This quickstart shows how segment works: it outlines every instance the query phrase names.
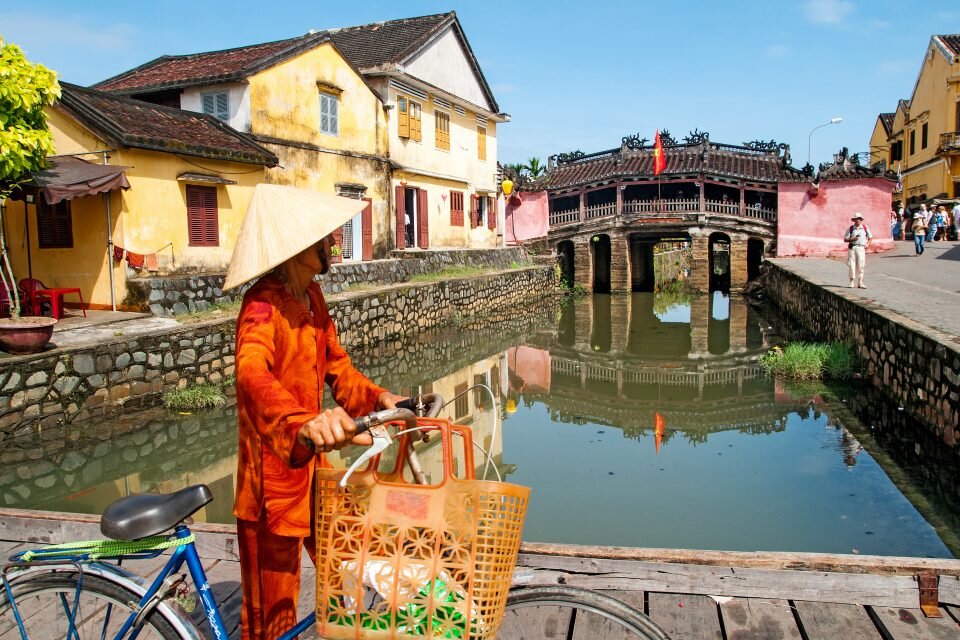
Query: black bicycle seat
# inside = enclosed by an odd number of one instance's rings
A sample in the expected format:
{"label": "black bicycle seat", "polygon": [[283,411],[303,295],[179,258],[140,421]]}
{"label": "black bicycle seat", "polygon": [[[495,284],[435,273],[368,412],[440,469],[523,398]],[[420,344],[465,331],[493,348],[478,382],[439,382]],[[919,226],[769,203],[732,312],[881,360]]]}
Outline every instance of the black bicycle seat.
{"label": "black bicycle seat", "polygon": [[109,538],[119,540],[132,540],[160,534],[169,530],[182,521],[213,500],[212,492],[205,484],[191,486],[171,494],[142,494],[128,496],[117,500],[106,507],[101,517],[101,532]]}

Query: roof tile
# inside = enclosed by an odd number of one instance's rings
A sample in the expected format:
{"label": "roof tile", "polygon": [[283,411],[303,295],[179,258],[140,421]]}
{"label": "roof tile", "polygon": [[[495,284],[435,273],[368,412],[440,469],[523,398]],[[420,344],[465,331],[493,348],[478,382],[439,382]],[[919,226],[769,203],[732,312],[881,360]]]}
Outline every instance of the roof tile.
{"label": "roof tile", "polygon": [[67,83],[61,83],[62,94],[58,105],[68,111],[82,123],[102,135],[126,146],[269,166],[275,166],[279,162],[276,156],[244,135],[208,115],[157,105],[80,87]]}
{"label": "roof tile", "polygon": [[360,70],[392,63],[398,63],[413,49],[453,16],[452,12],[425,16],[380,22],[364,25],[332,30],[328,32],[333,41],[347,59]]}

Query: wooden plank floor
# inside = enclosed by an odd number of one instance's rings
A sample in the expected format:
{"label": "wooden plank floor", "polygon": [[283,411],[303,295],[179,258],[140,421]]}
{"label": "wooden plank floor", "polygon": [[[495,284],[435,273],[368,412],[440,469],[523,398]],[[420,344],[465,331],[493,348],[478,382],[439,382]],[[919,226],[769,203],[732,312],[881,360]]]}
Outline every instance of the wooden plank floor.
{"label": "wooden plank floor", "polygon": [[[518,564],[520,581],[528,585],[565,585],[592,589],[612,596],[647,614],[674,639],[746,640],[771,638],[818,640],[960,640],[960,606],[956,578],[960,571],[960,562],[951,560],[901,559],[898,565],[885,564],[883,559],[857,557],[839,564],[845,570],[823,571],[827,557],[814,554],[732,554],[662,550],[612,550],[527,544]],[[240,580],[235,535],[230,527],[197,524],[198,548],[232,640],[240,636]],[[523,608],[506,616],[500,638],[531,640],[551,638],[584,640],[621,638],[606,620],[594,614],[573,616],[558,607]],[[42,542],[97,538],[93,519],[72,516],[69,522],[38,522],[32,532],[30,517],[0,513],[0,558]],[[915,580],[909,573],[934,568],[941,576],[941,618],[928,618],[920,611]],[[300,609],[301,616],[311,611],[315,594],[313,567],[304,554]],[[163,559],[125,562],[125,568],[145,576],[157,574]],[[209,637],[209,630],[199,609],[192,614],[203,632]],[[738,559],[738,567],[710,564],[725,558]],[[873,571],[856,573],[866,567]],[[317,637],[312,631],[304,637]]]}

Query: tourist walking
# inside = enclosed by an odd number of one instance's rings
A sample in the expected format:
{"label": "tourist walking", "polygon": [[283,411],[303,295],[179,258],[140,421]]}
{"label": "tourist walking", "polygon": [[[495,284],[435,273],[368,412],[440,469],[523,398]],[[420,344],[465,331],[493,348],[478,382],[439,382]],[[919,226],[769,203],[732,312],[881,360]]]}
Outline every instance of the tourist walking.
{"label": "tourist walking", "polygon": [[960,240],[960,200],[958,200],[952,210],[952,220],[954,232],[954,240]]}
{"label": "tourist walking", "polygon": [[900,228],[900,233],[899,240],[906,240],[906,228],[909,223],[909,219],[906,213],[904,206],[901,202],[897,211],[898,220]]}
{"label": "tourist walking", "polygon": [[924,251],[924,245],[927,226],[923,210],[919,210],[913,215],[912,225],[913,235],[915,246],[915,252],[917,256],[921,255]]}
{"label": "tourist walking", "polygon": [[[228,269],[224,290],[257,279],[245,295],[236,325],[236,399],[239,427],[239,446],[235,509],[241,576],[241,639],[248,640],[274,639],[297,622],[302,547],[315,558],[311,524],[315,518],[312,497],[314,468],[327,465],[324,454],[349,444],[372,444],[369,434],[354,437],[356,427],[352,418],[378,409],[394,408],[400,397],[375,384],[357,370],[338,341],[336,329],[315,276],[328,271],[333,232],[361,211],[365,202],[286,186],[257,184]],[[331,409],[322,408],[323,386],[326,381],[338,406]]]}
{"label": "tourist walking", "polygon": [[873,236],[869,229],[864,223],[862,214],[856,212],[851,219],[853,223],[848,229],[844,236],[844,240],[848,245],[848,255],[849,287],[866,288],[863,281],[865,266],[865,254]]}

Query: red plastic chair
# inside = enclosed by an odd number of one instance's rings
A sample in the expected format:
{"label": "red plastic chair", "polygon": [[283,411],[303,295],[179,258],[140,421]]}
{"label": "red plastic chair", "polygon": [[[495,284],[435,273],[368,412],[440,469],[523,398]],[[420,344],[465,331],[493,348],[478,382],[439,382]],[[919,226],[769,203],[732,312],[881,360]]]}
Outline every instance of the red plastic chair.
{"label": "red plastic chair", "polygon": [[27,309],[29,313],[35,316],[41,315],[41,305],[43,300],[48,298],[37,293],[40,289],[48,289],[42,282],[34,278],[23,278],[18,283],[19,288],[23,293],[23,306]]}
{"label": "red plastic chair", "polygon": [[80,288],[47,288],[40,280],[33,278],[24,278],[18,283],[35,316],[41,315],[41,306],[44,301],[48,301],[51,306],[51,315],[56,318],[62,318],[64,308],[63,299],[65,295],[77,294],[80,299],[80,308],[86,318],[86,313]]}
{"label": "red plastic chair", "polygon": [[10,298],[6,286],[0,283],[0,318],[10,316],[11,305]]}

